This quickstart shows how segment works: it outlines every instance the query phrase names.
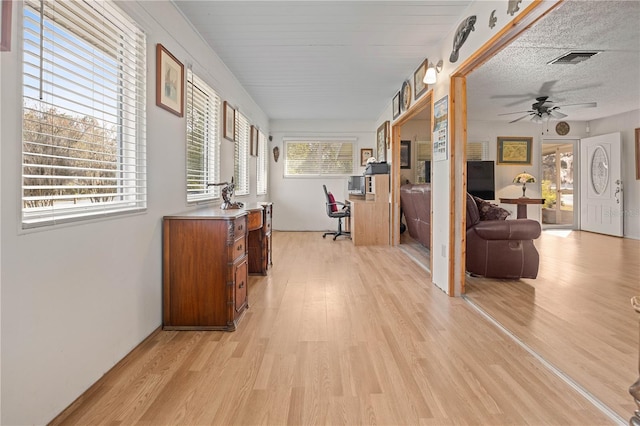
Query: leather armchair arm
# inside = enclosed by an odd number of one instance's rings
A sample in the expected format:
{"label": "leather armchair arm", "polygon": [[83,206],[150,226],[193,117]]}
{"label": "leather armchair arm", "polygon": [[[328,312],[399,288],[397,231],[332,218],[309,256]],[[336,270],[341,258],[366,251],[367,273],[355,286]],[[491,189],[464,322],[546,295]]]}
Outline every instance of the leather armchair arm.
{"label": "leather armchair arm", "polygon": [[541,227],[539,222],[531,219],[518,219],[514,220],[495,220],[481,221],[471,228],[481,238],[485,240],[532,240],[539,237],[541,233]]}

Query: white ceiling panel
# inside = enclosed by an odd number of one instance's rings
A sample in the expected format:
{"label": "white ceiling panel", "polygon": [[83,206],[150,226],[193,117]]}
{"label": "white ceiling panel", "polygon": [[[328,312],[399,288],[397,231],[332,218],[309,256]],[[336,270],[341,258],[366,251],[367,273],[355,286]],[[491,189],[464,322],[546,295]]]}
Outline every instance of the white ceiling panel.
{"label": "white ceiling panel", "polygon": [[[351,119],[375,120],[388,105],[402,83],[430,53],[436,54],[444,36],[461,21],[468,1],[208,1],[173,0],[176,5],[271,119]],[[468,77],[468,111],[470,120],[512,120],[520,116],[499,114],[530,110],[537,96],[547,96],[557,105],[597,102],[597,108],[575,108],[562,110],[569,120],[590,120],[640,108],[640,0],[621,1],[568,0]],[[550,61],[571,50],[592,50],[602,51],[598,55],[578,65],[546,65]]]}
{"label": "white ceiling panel", "polygon": [[438,49],[442,39],[460,20],[470,1],[221,1],[197,1],[175,0],[176,5],[271,119],[352,119],[375,120],[389,104],[405,78],[415,70],[429,54],[429,49]]}

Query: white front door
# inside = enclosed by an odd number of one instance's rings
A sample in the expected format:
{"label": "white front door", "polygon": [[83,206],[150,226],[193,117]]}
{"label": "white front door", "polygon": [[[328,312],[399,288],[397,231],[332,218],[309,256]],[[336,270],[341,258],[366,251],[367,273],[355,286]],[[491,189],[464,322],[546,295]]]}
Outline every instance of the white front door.
{"label": "white front door", "polygon": [[617,236],[623,236],[623,200],[621,170],[621,137],[619,132],[582,139],[580,143],[581,181],[581,226],[582,230]]}

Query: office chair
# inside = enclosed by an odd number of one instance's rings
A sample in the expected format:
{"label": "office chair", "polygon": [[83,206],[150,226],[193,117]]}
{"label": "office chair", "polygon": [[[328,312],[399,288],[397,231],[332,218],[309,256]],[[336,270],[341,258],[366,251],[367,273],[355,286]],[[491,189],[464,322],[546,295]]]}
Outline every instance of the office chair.
{"label": "office chair", "polygon": [[327,191],[326,185],[323,185],[323,187],[326,199],[326,212],[329,217],[338,219],[338,227],[337,231],[333,232],[327,232],[322,235],[324,239],[327,235],[333,235],[334,242],[338,236],[348,236],[350,239],[350,232],[342,231],[342,218],[350,218],[350,208],[343,203],[336,201],[332,193]]}

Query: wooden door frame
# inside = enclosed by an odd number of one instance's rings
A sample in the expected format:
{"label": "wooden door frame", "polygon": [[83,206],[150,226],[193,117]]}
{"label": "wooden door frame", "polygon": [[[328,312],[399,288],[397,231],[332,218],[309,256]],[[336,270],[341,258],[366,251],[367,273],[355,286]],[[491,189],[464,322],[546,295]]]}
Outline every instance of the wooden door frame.
{"label": "wooden door frame", "polygon": [[[451,74],[449,94],[450,100],[450,194],[449,251],[448,292],[449,296],[457,296],[465,293],[466,259],[466,155],[467,133],[467,108],[466,77],[491,58],[539,20],[565,1],[559,0],[551,5],[542,0],[536,0],[528,6],[507,26],[503,28],[467,59]],[[459,259],[456,267],[455,259]]]}
{"label": "wooden door frame", "polygon": [[[410,107],[402,117],[392,124],[391,135],[391,229],[391,246],[397,246],[400,242],[400,151],[401,127],[428,107],[433,109],[433,90],[429,89],[414,105]],[[430,120],[431,133],[433,129],[433,120]]]}

